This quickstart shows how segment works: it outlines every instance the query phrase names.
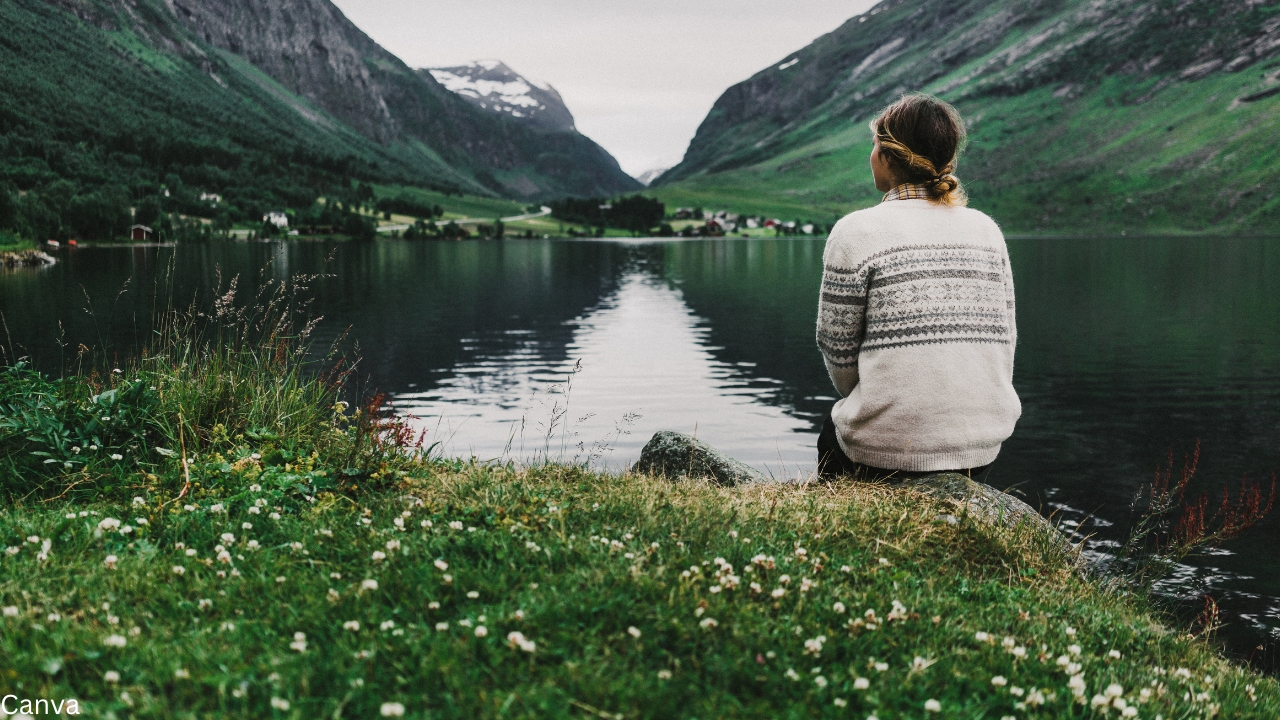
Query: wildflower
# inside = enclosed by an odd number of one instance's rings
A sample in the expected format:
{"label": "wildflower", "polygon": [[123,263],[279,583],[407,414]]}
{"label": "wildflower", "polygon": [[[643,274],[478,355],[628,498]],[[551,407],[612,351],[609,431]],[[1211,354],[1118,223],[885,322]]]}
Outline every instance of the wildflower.
{"label": "wildflower", "polygon": [[[512,614],[516,620],[521,621],[524,619],[525,615],[524,610],[519,609]],[[437,606],[438,608],[438,603]]]}
{"label": "wildflower", "polygon": [[627,631],[633,638],[640,638],[642,634],[640,630],[634,626],[630,626]]}
{"label": "wildflower", "polygon": [[442,622],[444,621],[436,623],[435,628],[436,631],[441,632],[447,631],[449,626],[448,622]]}
{"label": "wildflower", "polygon": [[393,523],[398,529],[403,530],[404,526],[404,518],[394,518]]}
{"label": "wildflower", "polygon": [[436,567],[442,571],[448,570],[449,564],[442,559],[437,559],[434,563],[435,567]]}
{"label": "wildflower", "polygon": [[1026,656],[1026,651],[1025,647],[1019,646],[1014,648],[1010,651],[1015,657],[1021,659]]}
{"label": "wildflower", "polygon": [[889,566],[891,563],[887,558],[881,557],[878,560],[879,565],[884,566]]}
{"label": "wildflower", "polygon": [[470,599],[476,599],[480,596],[478,591],[470,591],[465,594]]}
{"label": "wildflower", "polygon": [[433,601],[428,603],[428,609],[435,610],[440,608],[440,602]]}
{"label": "wildflower", "polygon": [[197,507],[191,504],[187,504],[185,505],[184,506],[184,510],[188,512],[192,512],[196,511]]}
{"label": "wildflower", "polygon": [[855,678],[853,686],[855,690],[863,690],[868,689],[870,684],[868,679],[864,677]]}
{"label": "wildflower", "polygon": [[118,559],[116,555],[112,554],[105,557],[104,561],[104,565],[109,569],[115,569]]}
{"label": "wildflower", "polygon": [[842,698],[834,698],[833,704],[837,707],[843,708],[847,706],[847,701]]}
{"label": "wildflower", "polygon": [[255,515],[260,514],[260,508],[257,506],[252,506],[248,508],[248,512]]}
{"label": "wildflower", "polygon": [[380,630],[384,631],[395,628],[396,624],[393,620],[385,620],[380,625]]}
{"label": "wildflower", "polygon": [[784,675],[793,681],[798,681],[799,677],[798,673],[792,668],[788,668]]}
{"label": "wildflower", "polygon": [[281,519],[281,515],[277,512],[273,512],[269,514],[269,518],[272,520],[279,520]]}
{"label": "wildflower", "polygon": [[703,619],[699,622],[699,626],[705,629],[709,629],[718,626],[718,622],[714,618],[708,617]]}
{"label": "wildflower", "polygon": [[136,507],[145,506],[147,502],[143,498],[139,496],[135,496],[132,500],[132,506]]}
{"label": "wildflower", "polygon": [[255,540],[249,540],[247,544],[248,549],[255,550],[259,548],[260,544]]}
{"label": "wildflower", "polygon": [[1082,650],[1080,646],[1076,644],[1068,646],[1068,652],[1074,655],[1079,655]]}
{"label": "wildflower", "polygon": [[839,614],[844,614],[846,611],[846,606],[842,602],[836,601],[833,605],[832,609]]}
{"label": "wildflower", "polygon": [[247,522],[243,522],[241,525],[242,530],[250,530],[254,527],[251,523]]}
{"label": "wildflower", "polygon": [[6,555],[12,556],[18,554],[20,551],[20,547],[16,546],[10,546],[5,549]]}
{"label": "wildflower", "polygon": [[1105,696],[1109,698],[1118,698],[1124,695],[1123,686],[1113,683],[1108,686],[1104,692]]}
{"label": "wildflower", "polygon": [[1082,674],[1076,674],[1071,676],[1068,682],[1068,686],[1074,697],[1083,697],[1086,691],[1084,679]]}
{"label": "wildflower", "polygon": [[224,506],[220,503],[215,503],[209,508],[210,512],[216,513],[220,513],[224,511]]}
{"label": "wildflower", "polygon": [[270,703],[273,708],[283,711],[287,711],[290,707],[289,701],[278,697],[271,697]]}
{"label": "wildflower", "polygon": [[120,682],[120,675],[117,671],[111,670],[104,673],[103,678],[105,682],[114,684]]}
{"label": "wildflower", "polygon": [[174,670],[174,677],[178,679],[186,679],[190,677],[189,672],[183,668],[179,668]]}
{"label": "wildflower", "polygon": [[928,712],[932,712],[936,713],[941,711],[941,705],[938,701],[934,699],[930,699],[925,702],[924,709]]}
{"label": "wildflower", "polygon": [[373,562],[380,562],[386,558],[386,554],[381,551],[374,551],[371,555]]}
{"label": "wildflower", "polygon": [[536,644],[533,640],[528,640],[523,634],[518,631],[513,631],[507,634],[507,642],[513,648],[517,647],[523,651],[531,653],[536,650]]}
{"label": "wildflower", "polygon": [[1010,694],[1018,697],[1022,697],[1025,691],[1021,688],[1017,686],[1011,686],[1009,689]]}
{"label": "wildflower", "polygon": [[451,584],[453,580],[452,575],[448,574],[444,574],[441,578],[442,582],[446,584]]}
{"label": "wildflower", "polygon": [[420,526],[424,528],[429,528],[433,526],[432,521],[428,520],[422,520]]}
{"label": "wildflower", "polygon": [[385,717],[400,717],[404,716],[405,708],[403,704],[396,702],[381,703],[380,714]]}
{"label": "wildflower", "polygon": [[360,629],[360,625],[359,621],[352,620],[344,622],[342,626],[344,630],[346,630],[354,632],[358,632]]}
{"label": "wildflower", "polygon": [[1010,650],[1015,647],[1016,643],[1015,639],[1011,637],[1005,637],[1002,642],[1002,646]]}
{"label": "wildflower", "polygon": [[399,550],[401,548],[401,544],[399,540],[391,540],[386,543],[386,549],[389,551]]}
{"label": "wildflower", "polygon": [[378,582],[373,579],[365,579],[361,585],[361,590],[374,590],[378,589]]}
{"label": "wildflower", "polygon": [[1108,656],[1113,659],[1117,659],[1117,660],[1121,658],[1121,653],[1117,650],[1113,649],[1109,651]]}
{"label": "wildflower", "polygon": [[198,602],[198,608],[202,610],[208,608],[212,606],[212,600],[208,599],[200,599]]}
{"label": "wildflower", "polygon": [[1110,705],[1110,699],[1103,695],[1099,694],[1095,694],[1090,702],[1090,706],[1095,709],[1100,708],[1104,708]]}
{"label": "wildflower", "polygon": [[60,613],[52,612],[47,615],[47,620],[52,623],[60,622],[61,618]]}
{"label": "wildflower", "polygon": [[465,627],[471,627],[472,623],[469,619],[463,619],[458,621],[458,625]]}
{"label": "wildflower", "polygon": [[304,633],[300,632],[295,632],[294,637],[294,641],[290,643],[290,647],[296,651],[301,653],[306,651],[307,647],[306,637]]}
{"label": "wildflower", "polygon": [[666,680],[672,678],[672,673],[668,670],[660,670],[657,674],[658,679],[662,680]]}
{"label": "wildflower", "polygon": [[178,565],[172,566],[172,572],[178,575],[182,575],[186,573],[185,567]]}
{"label": "wildflower", "polygon": [[783,588],[780,587],[775,589],[770,593],[773,598],[780,598],[784,596],[787,591]]}
{"label": "wildflower", "polygon": [[286,577],[284,576],[278,576],[274,579],[278,584],[282,584],[286,582]]}
{"label": "wildflower", "polygon": [[827,639],[825,635],[819,635],[818,637],[804,641],[805,650],[805,654],[813,654],[815,657],[820,656],[823,646]]}
{"label": "wildflower", "polygon": [[814,680],[815,684],[821,689],[826,687],[828,683],[827,679],[823,675],[818,675]]}
{"label": "wildflower", "polygon": [[1070,637],[1074,637],[1076,634],[1076,629],[1073,627],[1066,627],[1065,630],[1065,634]]}
{"label": "wildflower", "polygon": [[483,625],[480,625],[475,628],[474,633],[476,637],[480,637],[482,638],[487,636],[488,632],[487,628]]}
{"label": "wildflower", "polygon": [[1003,676],[998,675],[991,678],[991,685],[998,687],[1003,687],[1007,685],[1007,679]]}
{"label": "wildflower", "polygon": [[105,638],[103,642],[106,646],[111,647],[124,648],[127,643],[126,638],[117,634],[112,634]]}
{"label": "wildflower", "polygon": [[888,663],[880,662],[874,662],[874,668],[880,672],[884,672],[888,670]]}
{"label": "wildflower", "polygon": [[232,563],[232,558],[229,552],[225,548],[218,551],[216,556],[217,560],[222,563],[227,564]]}
{"label": "wildflower", "polygon": [[3,608],[3,617],[15,617],[19,615],[19,611],[18,607],[14,606],[7,606]]}
{"label": "wildflower", "polygon": [[262,488],[260,485],[255,483],[249,486],[249,490],[252,492],[260,492]]}
{"label": "wildflower", "polygon": [[116,531],[120,527],[121,523],[118,519],[107,517],[98,523],[97,528],[106,532]]}
{"label": "wildflower", "polygon": [[188,557],[194,557],[198,554],[196,549],[192,548],[189,548],[184,551],[184,554]]}
{"label": "wildflower", "polygon": [[790,583],[791,579],[789,575],[783,574],[785,575],[780,576],[778,582],[783,585],[787,585]]}
{"label": "wildflower", "polygon": [[110,455],[110,459],[114,461],[119,461],[123,459],[122,455],[118,453],[114,453]]}
{"label": "wildflower", "polygon": [[912,672],[918,672],[926,669],[937,662],[934,660],[928,660],[920,656],[915,656],[911,666]]}
{"label": "wildflower", "polygon": [[452,521],[448,524],[450,529],[457,530],[463,530],[463,523],[459,521]]}

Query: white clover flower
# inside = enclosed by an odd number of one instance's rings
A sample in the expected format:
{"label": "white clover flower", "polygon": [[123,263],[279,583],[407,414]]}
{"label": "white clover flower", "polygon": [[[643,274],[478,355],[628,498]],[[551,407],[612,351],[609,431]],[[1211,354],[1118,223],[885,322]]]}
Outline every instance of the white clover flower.
{"label": "white clover flower", "polygon": [[123,455],[118,453],[114,453],[110,455],[110,459],[114,461],[118,461],[123,460]]}
{"label": "white clover flower", "polygon": [[121,526],[121,522],[117,519],[108,517],[98,523],[97,528],[106,532],[116,531]]}
{"label": "white clover flower", "polygon": [[260,545],[257,540],[252,539],[247,542],[247,546],[250,550],[254,550],[259,549]]}
{"label": "white clover flower", "polygon": [[220,535],[221,541],[226,544],[230,545],[235,543],[236,537],[231,533],[224,533]]}
{"label": "white clover flower", "polygon": [[402,717],[405,712],[405,708],[403,704],[396,702],[389,702],[385,703],[382,703],[380,709],[380,714],[385,717]]}
{"label": "white clover flower", "polygon": [[117,634],[113,634],[106,637],[103,641],[106,646],[111,647],[122,648],[126,646],[127,642],[126,638]]}
{"label": "white clover flower", "polygon": [[449,564],[442,559],[438,559],[433,563],[436,568],[442,571],[448,570]]}
{"label": "white clover flower", "polygon": [[401,547],[401,542],[398,540],[391,540],[386,543],[385,547],[389,551],[399,550]]}
{"label": "white clover flower", "polygon": [[1019,646],[1014,648],[1010,651],[1015,657],[1021,659],[1026,657],[1027,652],[1025,647]]}
{"label": "white clover flower", "polygon": [[630,626],[627,631],[633,638],[640,638],[642,634],[638,628],[634,626]]}
{"label": "white clover flower", "polygon": [[286,581],[286,577],[284,576],[277,576],[275,579],[276,583],[281,584],[285,583]]}
{"label": "white clover flower", "polygon": [[793,681],[798,681],[799,677],[798,673],[792,668],[788,668],[784,675]]}
{"label": "white clover flower", "polygon": [[183,510],[189,512],[193,512],[197,509],[195,505],[189,504],[185,504]]}
{"label": "white clover flower", "polygon": [[827,687],[828,683],[827,679],[823,675],[818,675],[814,680],[817,687],[821,689]]}
{"label": "white clover flower", "polygon": [[1073,644],[1068,647],[1068,652],[1074,655],[1079,655],[1082,651],[1081,647],[1077,644]]}
{"label": "white clover flower", "polygon": [[172,572],[177,575],[184,575],[186,571],[185,567],[178,565],[172,566]]}
{"label": "white clover flower", "polygon": [[115,569],[118,559],[116,555],[112,554],[105,557],[104,561],[104,565],[109,569]]}
{"label": "white clover flower", "polygon": [[371,558],[373,562],[379,562],[383,560],[387,557],[385,553],[381,551],[373,551]]}
{"label": "white clover flower", "polygon": [[120,681],[120,675],[117,671],[111,670],[104,673],[103,680],[108,683],[115,684]]}
{"label": "white clover flower", "polygon": [[1110,705],[1110,699],[1101,694],[1095,694],[1091,700],[1090,705],[1092,709],[1104,708]]}
{"label": "white clover flower", "polygon": [[216,557],[219,562],[226,564],[232,563],[232,558],[230,554],[227,550],[223,549],[217,553]]}
{"label": "white clover flower", "polygon": [[518,647],[521,651],[532,653],[536,651],[536,643],[526,638],[523,634],[518,631],[513,631],[507,634],[507,642],[513,649]]}
{"label": "white clover flower", "polygon": [[990,637],[989,633],[982,631],[977,631],[975,634],[975,640],[982,642],[989,642],[991,638]]}
{"label": "white clover flower", "polygon": [[1006,648],[1011,650],[1016,644],[1016,640],[1012,637],[1005,637],[1002,641],[1002,646]]}
{"label": "white clover flower", "polygon": [[255,515],[260,514],[260,508],[257,506],[251,506],[248,508],[248,512]]}
{"label": "white clover flower", "polygon": [[132,500],[132,506],[136,507],[145,506],[146,504],[145,499],[139,496],[135,496]]}
{"label": "white clover flower", "polygon": [[200,599],[198,602],[198,608],[202,610],[208,608],[212,606],[212,600],[208,599]]}
{"label": "white clover flower", "polygon": [[283,711],[287,711],[290,707],[289,701],[278,697],[271,697],[270,703],[273,708]]}
{"label": "white clover flower", "polygon": [[450,623],[442,621],[443,622],[437,622],[435,626],[435,630],[439,632],[443,632],[448,630],[449,624]]}
{"label": "white clover flower", "polygon": [[380,630],[384,631],[395,628],[396,624],[393,620],[387,620],[380,623]]}
{"label": "white clover flower", "polygon": [[335,601],[340,598],[340,594],[335,588],[330,588],[327,593],[331,601]]}
{"label": "white clover flower", "polygon": [[853,686],[855,690],[863,690],[868,689],[870,684],[868,679],[864,677],[857,677],[854,681]]}
{"label": "white clover flower", "polygon": [[462,522],[458,521],[451,521],[448,525],[450,529],[457,530],[462,530],[464,526]]}
{"label": "white clover flower", "polygon": [[874,667],[877,671],[882,672],[887,671],[889,666],[888,663],[880,662],[875,662]]}
{"label": "white clover flower", "polygon": [[991,684],[996,687],[1003,687],[1007,685],[1007,679],[1002,676],[998,675],[991,678]]}
{"label": "white clover flower", "polygon": [[672,677],[672,673],[668,670],[663,670],[658,671],[657,676],[659,680],[667,680]]}
{"label": "white clover flower", "polygon": [[464,627],[472,627],[472,622],[468,619],[463,619],[458,621],[458,625]]}
{"label": "white clover flower", "polygon": [[307,643],[305,634],[301,632],[295,632],[293,642],[288,646],[301,654],[307,650]]}
{"label": "white clover flower", "polygon": [[881,557],[878,560],[879,565],[884,566],[889,566],[891,563],[887,558]]}
{"label": "white clover flower", "polygon": [[174,670],[174,677],[178,679],[186,679],[190,677],[189,672],[183,668],[179,668]]}
{"label": "white clover flower", "polygon": [[344,630],[355,632],[359,631],[361,626],[359,621],[352,620],[344,622],[342,626]]}
{"label": "white clover flower", "polygon": [[470,591],[465,594],[470,599],[476,599],[480,596],[478,591]]}
{"label": "white clover flower", "polygon": [[770,593],[773,598],[780,598],[784,596],[787,591],[783,588],[780,587],[775,589]]}
{"label": "white clover flower", "polygon": [[1118,698],[1124,695],[1123,686],[1112,682],[1104,691],[1105,696],[1109,698]]}
{"label": "white clover flower", "polygon": [[709,629],[714,628],[718,626],[718,621],[710,617],[708,617],[703,619],[699,622],[699,626],[705,629]]}
{"label": "white clover flower", "polygon": [[1113,659],[1117,659],[1117,660],[1121,658],[1121,653],[1117,650],[1113,649],[1109,651],[1108,656]]}
{"label": "white clover flower", "polygon": [[428,609],[435,610],[440,608],[440,603],[436,601],[432,601],[428,603]]}
{"label": "white clover flower", "polygon": [[399,529],[403,529],[405,524],[403,518],[393,518],[393,525]]}
{"label": "white clover flower", "polygon": [[847,706],[847,701],[842,698],[834,698],[833,704],[837,707],[843,708]]}
{"label": "white clover flower", "polygon": [[281,519],[281,515],[277,512],[271,512],[268,517],[272,520],[279,520]]}
{"label": "white clover flower", "polygon": [[1086,687],[1083,676],[1082,674],[1076,674],[1071,676],[1068,682],[1068,687],[1076,697],[1082,697],[1086,691]]}
{"label": "white clover flower", "polygon": [[15,617],[19,615],[19,608],[15,606],[5,606],[3,609],[3,617]]}
{"label": "white clover flower", "polygon": [[224,506],[220,503],[216,503],[209,508],[210,512],[216,513],[220,513],[224,511]]}
{"label": "white clover flower", "polygon": [[260,492],[262,488],[260,485],[255,483],[249,486],[249,490],[252,492]]}
{"label": "white clover flower", "polygon": [[487,628],[483,625],[480,625],[475,628],[474,632],[475,636],[483,638],[487,636],[488,632]]}
{"label": "white clover flower", "polygon": [[61,618],[60,614],[56,612],[52,612],[47,615],[47,620],[52,623],[60,622]]}
{"label": "white clover flower", "polygon": [[365,579],[361,585],[361,590],[374,590],[378,589],[378,582],[373,579]]}

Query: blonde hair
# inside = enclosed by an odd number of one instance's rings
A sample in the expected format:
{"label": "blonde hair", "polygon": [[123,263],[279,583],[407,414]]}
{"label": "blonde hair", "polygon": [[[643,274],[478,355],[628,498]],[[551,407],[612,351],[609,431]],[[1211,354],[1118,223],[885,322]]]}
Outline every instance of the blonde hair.
{"label": "blonde hair", "polygon": [[955,174],[956,163],[967,139],[965,125],[957,110],[948,103],[929,95],[914,92],[904,96],[881,112],[870,124],[870,129],[879,143],[881,152],[888,160],[902,182],[923,185],[929,194],[932,202],[952,206],[967,205],[967,196],[959,179]]}

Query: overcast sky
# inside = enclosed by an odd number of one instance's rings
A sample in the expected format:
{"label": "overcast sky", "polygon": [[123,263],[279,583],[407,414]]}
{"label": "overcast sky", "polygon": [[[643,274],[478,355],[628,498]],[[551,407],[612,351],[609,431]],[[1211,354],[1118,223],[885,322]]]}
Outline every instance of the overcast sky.
{"label": "overcast sky", "polygon": [[610,151],[631,174],[676,164],[716,98],[727,89],[873,6],[876,0],[555,0],[470,0],[446,3],[421,0],[333,0],[359,28],[412,67],[451,66],[479,59],[500,59],[524,76],[552,84],[561,94],[583,132]]}

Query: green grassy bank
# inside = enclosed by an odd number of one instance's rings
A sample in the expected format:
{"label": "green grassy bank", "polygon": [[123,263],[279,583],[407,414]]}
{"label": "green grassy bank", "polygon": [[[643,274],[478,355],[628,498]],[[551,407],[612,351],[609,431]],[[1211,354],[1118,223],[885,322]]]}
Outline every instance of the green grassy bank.
{"label": "green grassy bank", "polygon": [[0,373],[0,481],[5,495],[0,530],[0,689],[21,699],[76,700],[80,711],[94,717],[753,717],[1002,718],[1011,717],[1274,718],[1280,715],[1280,684],[1223,660],[1205,639],[1192,639],[1123,587],[1086,579],[1036,530],[996,530],[939,501],[890,487],[808,484],[731,489],[553,465],[529,468],[443,459],[422,453],[408,429],[367,406],[356,410],[337,401],[344,373],[304,373],[305,334],[288,331],[295,313],[286,302],[252,314],[223,303],[219,326],[174,323],[156,350],[129,367],[49,379],[20,367]]}

